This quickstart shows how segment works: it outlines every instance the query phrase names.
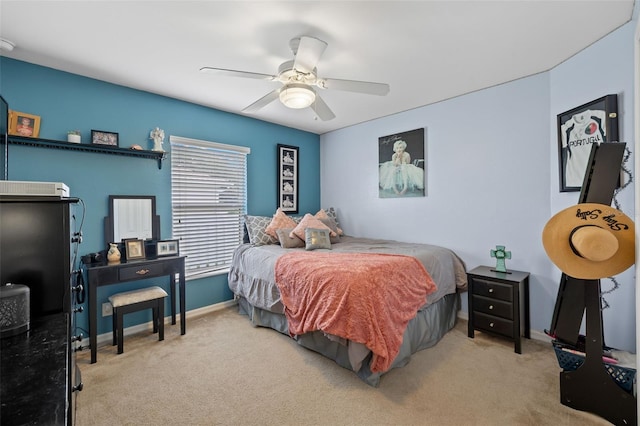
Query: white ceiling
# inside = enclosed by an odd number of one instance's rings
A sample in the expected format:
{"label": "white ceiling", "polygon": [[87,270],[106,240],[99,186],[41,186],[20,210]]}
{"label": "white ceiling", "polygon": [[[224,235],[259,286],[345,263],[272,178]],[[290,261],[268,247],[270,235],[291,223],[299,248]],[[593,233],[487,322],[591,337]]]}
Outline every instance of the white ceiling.
{"label": "white ceiling", "polygon": [[[1,51],[5,56],[211,107],[319,134],[411,109],[551,69],[630,20],[633,12],[633,0],[385,1],[93,1],[60,1],[0,0],[0,36],[16,44],[12,52]],[[294,57],[288,45],[290,38],[308,34],[329,43],[317,66],[319,77],[389,83],[391,90],[385,97],[323,89],[320,95],[337,116],[330,121],[317,120],[310,109],[292,110],[276,101],[256,113],[244,114],[241,110],[280,85],[276,82],[212,75],[198,72],[204,66],[233,69],[276,75],[279,64]],[[607,66],[599,63],[594,57],[594,66]]]}

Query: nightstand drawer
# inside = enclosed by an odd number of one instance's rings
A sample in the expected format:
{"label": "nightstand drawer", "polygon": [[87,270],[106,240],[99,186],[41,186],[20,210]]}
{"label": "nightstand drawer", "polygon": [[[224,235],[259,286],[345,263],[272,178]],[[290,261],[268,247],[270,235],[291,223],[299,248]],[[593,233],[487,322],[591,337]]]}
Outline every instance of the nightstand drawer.
{"label": "nightstand drawer", "polygon": [[474,295],[478,295],[501,300],[509,302],[513,302],[513,287],[508,284],[502,284],[494,281],[479,279],[481,278],[473,277],[472,291]]}
{"label": "nightstand drawer", "polygon": [[119,278],[121,281],[125,281],[157,276],[163,274],[164,266],[161,264],[147,264],[143,265],[140,265],[128,267],[123,267],[119,269]]}
{"label": "nightstand drawer", "polygon": [[484,330],[500,334],[509,337],[513,338],[513,321],[508,320],[476,312],[474,313],[475,325],[476,329],[480,330]]}
{"label": "nightstand drawer", "polygon": [[507,319],[513,320],[513,304],[508,302],[500,301],[495,299],[478,296],[473,296],[473,306],[474,312],[480,312]]}

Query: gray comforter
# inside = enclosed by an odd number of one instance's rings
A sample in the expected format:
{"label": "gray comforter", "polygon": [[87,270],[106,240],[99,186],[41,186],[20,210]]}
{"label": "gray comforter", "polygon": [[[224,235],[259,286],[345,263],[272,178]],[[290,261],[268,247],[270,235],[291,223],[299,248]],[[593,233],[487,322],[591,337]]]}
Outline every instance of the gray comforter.
{"label": "gray comforter", "polygon": [[[437,291],[431,294],[422,309],[437,301],[447,294],[454,293],[457,289],[462,290],[466,289],[467,282],[465,265],[457,255],[449,249],[432,245],[343,236],[340,243],[332,244],[332,252],[385,253],[414,256],[423,264],[437,286]],[[285,249],[278,245],[254,246],[250,244],[242,244],[235,250],[228,278],[230,288],[233,293],[244,298],[254,306],[275,313],[285,313],[278,288],[275,282],[275,264],[278,257],[293,250],[305,251],[301,249]]]}

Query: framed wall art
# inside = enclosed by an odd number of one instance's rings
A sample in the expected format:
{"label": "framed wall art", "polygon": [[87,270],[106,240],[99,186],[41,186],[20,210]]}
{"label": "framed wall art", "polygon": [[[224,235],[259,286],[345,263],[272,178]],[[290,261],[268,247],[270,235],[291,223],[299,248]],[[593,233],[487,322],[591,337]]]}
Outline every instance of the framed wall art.
{"label": "framed wall art", "polygon": [[125,239],[124,241],[126,258],[128,262],[128,260],[137,260],[146,258],[144,241],[140,239]]}
{"label": "framed wall art", "polygon": [[119,145],[119,135],[118,133],[103,131],[95,130],[91,130],[91,138],[92,144],[106,145],[118,147]]}
{"label": "framed wall art", "polygon": [[14,111],[9,111],[9,134],[11,135],[37,138],[39,135],[40,124],[41,120],[39,116],[22,112]]}
{"label": "framed wall art", "polygon": [[557,115],[560,192],[580,191],[583,183],[592,145],[607,142],[618,142],[617,94],[610,94]]}
{"label": "framed wall art", "polygon": [[287,213],[298,213],[298,187],[299,147],[277,144],[277,175],[278,188],[277,195],[277,206]]}
{"label": "framed wall art", "polygon": [[426,182],[425,128],[421,128],[405,132],[380,137],[378,141],[379,159],[378,167],[379,171],[379,198],[421,197],[425,197]]}

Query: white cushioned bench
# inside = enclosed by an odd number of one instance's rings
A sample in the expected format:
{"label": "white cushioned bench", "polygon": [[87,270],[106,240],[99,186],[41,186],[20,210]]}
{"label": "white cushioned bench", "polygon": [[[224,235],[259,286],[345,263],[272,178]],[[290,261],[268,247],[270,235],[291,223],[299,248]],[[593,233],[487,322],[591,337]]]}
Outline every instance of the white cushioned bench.
{"label": "white cushioned bench", "polygon": [[109,300],[113,307],[113,345],[118,345],[118,354],[123,353],[123,316],[128,313],[139,311],[145,309],[152,309],[153,313],[153,333],[159,332],[159,341],[164,340],[164,299],[168,293],[159,286],[153,286],[136,290],[118,293],[111,295]]}

